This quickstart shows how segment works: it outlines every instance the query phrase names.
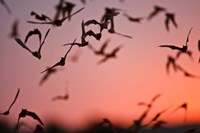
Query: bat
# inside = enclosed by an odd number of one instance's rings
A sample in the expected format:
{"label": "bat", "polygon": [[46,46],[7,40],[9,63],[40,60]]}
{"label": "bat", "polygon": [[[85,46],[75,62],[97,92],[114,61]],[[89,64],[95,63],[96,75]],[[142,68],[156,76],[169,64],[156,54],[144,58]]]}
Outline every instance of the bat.
{"label": "bat", "polygon": [[44,126],[43,122],[41,120],[35,112],[28,111],[27,109],[22,109],[20,113],[19,112],[18,120],[18,124],[21,117],[22,118],[23,118],[27,116],[31,117],[36,120],[42,125]]}
{"label": "bat", "polygon": [[10,110],[16,101],[19,95],[20,91],[20,89],[18,89],[18,90],[15,97],[13,101],[9,107],[8,110],[3,113],[0,113],[0,115],[9,115],[10,111]]}

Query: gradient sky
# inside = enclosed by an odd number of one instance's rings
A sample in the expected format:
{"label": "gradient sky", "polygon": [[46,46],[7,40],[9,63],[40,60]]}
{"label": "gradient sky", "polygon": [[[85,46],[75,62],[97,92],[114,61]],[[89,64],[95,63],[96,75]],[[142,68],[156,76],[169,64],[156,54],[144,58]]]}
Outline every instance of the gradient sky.
{"label": "gradient sky", "polygon": [[[34,0],[30,1],[24,0],[6,0],[12,11],[11,15],[8,14],[1,4],[0,7],[0,39],[1,43],[0,54],[0,59],[1,63],[0,70],[0,112],[5,111],[14,98],[18,88],[22,89],[16,103],[13,107],[9,116],[0,116],[0,120],[8,121],[13,124],[17,122],[18,115],[22,108],[26,108],[37,113],[45,123],[53,120],[58,123],[74,125],[81,125],[90,119],[106,117],[115,122],[119,121],[128,125],[132,124],[133,120],[137,119],[145,108],[136,104],[141,101],[149,102],[154,95],[161,93],[162,97],[156,101],[155,105],[149,115],[147,121],[157,112],[173,104],[173,107],[160,118],[166,120],[170,125],[177,124],[182,124],[184,116],[184,110],[179,110],[173,115],[169,116],[170,112],[177,106],[185,102],[189,105],[187,123],[195,123],[200,122],[200,96],[200,79],[185,78],[181,72],[174,73],[173,71],[168,75],[166,74],[165,67],[168,55],[176,56],[176,52],[166,48],[159,48],[158,45],[165,44],[174,44],[181,46],[185,43],[186,37],[190,28],[194,27],[190,35],[189,48],[193,53],[194,61],[183,55],[178,62],[182,66],[190,72],[195,74],[200,75],[198,60],[200,55],[198,51],[197,43],[200,38],[200,19],[199,15],[200,9],[200,0],[125,0],[124,4],[116,0],[89,0],[85,6],[79,0],[71,1],[77,4],[74,11],[84,7],[85,9],[73,17],[70,22],[66,21],[62,27],[54,27],[47,25],[36,25],[27,23],[26,20],[35,20],[30,15],[30,11],[35,11],[40,14],[46,14],[53,17],[55,12],[54,6],[58,3],[58,0]],[[80,41],[81,31],[81,21],[91,19],[100,19],[104,12],[104,7],[114,7],[123,9],[129,14],[136,17],[147,17],[152,10],[154,5],[159,5],[165,7],[170,12],[175,13],[178,25],[177,29],[171,25],[171,31],[167,32],[164,25],[165,16],[162,13],[150,21],[144,20],[139,24],[130,22],[124,17],[122,12],[115,19],[116,31],[126,34],[131,35],[132,39],[110,34],[104,31],[100,43],[92,38],[88,39],[95,48],[99,48],[106,39],[110,38],[111,40],[107,50],[108,52],[119,45],[123,45],[123,47],[119,52],[117,58],[109,60],[103,64],[97,66],[97,62],[102,58],[96,56],[87,48],[83,48],[73,47],[64,69],[51,76],[47,82],[40,86],[38,84],[43,75],[39,73],[56,62],[65,54],[69,47],[62,47],[61,44],[71,42],[76,38]],[[24,39],[29,30],[37,28],[44,34],[50,26],[51,30],[42,51],[42,59],[38,60],[25,50],[20,47],[15,41],[8,36],[11,30],[11,26],[15,19],[19,19],[19,26],[20,38]],[[63,94],[67,83],[70,97],[68,101],[62,101],[50,102],[51,98],[56,95]],[[38,48],[38,41],[35,36],[28,41],[28,45],[33,49]],[[77,63],[70,62],[69,57],[80,51],[81,55]],[[85,29],[99,30],[94,25]],[[33,121],[29,118],[27,118],[21,121]]]}

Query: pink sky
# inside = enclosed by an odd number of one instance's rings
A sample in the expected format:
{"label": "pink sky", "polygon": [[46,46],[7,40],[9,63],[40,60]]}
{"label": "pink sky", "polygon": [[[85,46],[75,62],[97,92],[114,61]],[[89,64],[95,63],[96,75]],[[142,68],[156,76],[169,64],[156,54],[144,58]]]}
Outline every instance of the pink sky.
{"label": "pink sky", "polygon": [[[0,112],[5,111],[14,98],[18,88],[21,89],[20,95],[9,116],[0,116],[0,119],[7,120],[15,124],[22,107],[37,113],[46,124],[50,120],[60,121],[76,125],[82,124],[89,118],[96,116],[109,118],[113,121],[119,120],[124,123],[131,124],[133,120],[137,119],[145,108],[137,106],[137,103],[141,101],[150,101],[153,96],[161,92],[163,96],[158,99],[148,117],[147,122],[156,113],[173,104],[173,107],[161,117],[164,120],[168,121],[170,126],[177,123],[182,124],[184,115],[184,110],[177,111],[175,115],[168,116],[175,107],[185,102],[189,105],[187,123],[193,123],[200,122],[199,87],[200,79],[185,78],[181,72],[175,73],[173,71],[168,75],[166,74],[165,65],[168,55],[175,56],[176,52],[166,48],[159,48],[158,45],[165,44],[174,44],[181,47],[185,42],[189,29],[193,27],[188,45],[193,54],[194,61],[183,55],[178,62],[181,65],[190,72],[195,74],[200,75],[198,60],[199,54],[197,47],[197,43],[200,38],[200,20],[198,12],[200,12],[200,0],[126,0],[123,4],[116,0],[93,0],[84,5],[78,1],[70,1],[77,4],[75,10],[85,7],[83,11],[73,17],[70,22],[66,21],[62,27],[52,27],[47,25],[36,25],[27,23],[26,20],[35,20],[29,15],[32,10],[37,12],[53,16],[55,11],[54,7],[58,2],[54,0],[35,0],[31,2],[26,0],[7,0],[8,5],[11,7],[12,15],[9,15],[4,8],[0,4],[0,39],[1,43],[0,56],[1,65],[0,68]],[[116,31],[133,36],[133,40],[116,35],[112,35],[104,31],[100,43],[92,38],[88,40],[98,49],[106,39],[110,38],[111,40],[107,50],[108,51],[122,44],[123,48],[119,51],[117,58],[100,65],[95,64],[102,58],[96,56],[87,48],[82,48],[74,47],[70,53],[69,57],[76,53],[80,49],[81,55],[77,63],[73,63],[68,59],[63,71],[58,72],[50,77],[48,81],[41,87],[38,84],[43,75],[39,73],[56,62],[65,54],[69,47],[61,47],[63,43],[71,42],[76,38],[80,42],[81,30],[81,21],[91,19],[100,19],[104,12],[104,7],[114,7],[123,9],[129,14],[133,16],[147,17],[152,10],[154,5],[159,5],[168,9],[168,11],[174,13],[178,24],[178,29],[172,26],[170,32],[167,32],[164,26],[165,15],[161,14],[150,21],[144,20],[139,24],[130,22],[124,17],[122,12],[115,19]],[[35,28],[40,29],[43,35],[51,27],[51,30],[42,51],[42,59],[38,60],[29,53],[20,47],[14,40],[9,38],[10,28],[15,19],[19,19],[19,26],[20,38],[24,39],[27,33]],[[50,102],[51,98],[56,95],[63,94],[66,86],[66,80],[68,83],[70,99],[65,101]],[[28,43],[32,49],[37,48],[37,37],[32,37]],[[97,30],[94,25],[85,29],[92,29]]]}

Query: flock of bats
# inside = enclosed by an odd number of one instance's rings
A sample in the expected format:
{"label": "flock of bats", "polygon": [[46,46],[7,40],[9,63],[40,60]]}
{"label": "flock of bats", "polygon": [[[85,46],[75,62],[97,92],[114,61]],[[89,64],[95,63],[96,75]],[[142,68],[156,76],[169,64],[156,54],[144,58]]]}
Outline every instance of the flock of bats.
{"label": "flock of bats", "polygon": [[[175,14],[168,12],[166,8],[156,5],[155,5],[152,12],[151,11],[147,18],[143,17],[133,17],[128,14],[122,10],[117,8],[112,8],[106,7],[105,12],[102,16],[100,21],[93,19],[86,21],[82,20],[81,25],[81,29],[82,33],[81,37],[81,42],[76,42],[76,37],[73,42],[63,44],[63,46],[70,46],[68,50],[61,59],[51,66],[42,71],[41,73],[45,73],[43,77],[39,83],[40,86],[47,80],[49,76],[57,71],[57,66],[65,66],[67,57],[73,46],[83,47],[87,47],[96,55],[104,57],[97,64],[105,63],[108,59],[117,57],[116,53],[123,47],[120,45],[115,48],[110,52],[105,52],[106,49],[111,39],[107,39],[101,46],[100,49],[95,49],[86,38],[90,37],[94,37],[98,41],[100,41],[104,30],[107,30],[107,33],[114,34],[131,39],[133,38],[128,35],[123,34],[116,32],[115,27],[114,18],[118,16],[123,11],[123,16],[127,18],[131,22],[139,23],[146,19],[151,20],[159,14],[164,13],[166,17],[165,22],[166,31],[170,31],[170,25],[173,24],[177,29],[178,25],[175,19]],[[52,18],[44,14],[39,14],[33,11],[29,14],[34,17],[38,21],[26,21],[31,24],[51,25],[55,27],[61,27],[66,20],[71,20],[73,16],[84,10],[84,7],[77,10],[73,12],[75,5],[74,3],[65,1],[66,0],[60,0],[58,4],[55,7],[56,10],[54,18]],[[36,28],[28,32],[28,33],[25,37],[24,41],[19,37],[18,28],[18,19],[13,24],[12,31],[9,36],[15,39],[16,43],[29,52],[36,58],[41,59],[42,55],[41,51],[46,39],[50,32],[50,28],[45,32],[44,38],[41,32],[38,28]],[[194,75],[188,72],[175,62],[180,56],[182,54],[187,54],[192,59],[192,52],[188,50],[188,46],[189,38],[192,28],[189,31],[185,44],[181,47],[174,45],[161,45],[158,47],[167,48],[178,51],[176,57],[168,56],[168,60],[166,64],[166,70],[168,74],[170,67],[173,67],[174,71],[178,70],[184,73],[184,75],[188,77],[199,78],[199,76]],[[143,125],[143,121],[151,109],[153,104],[160,95],[161,94],[157,94],[150,102],[151,103],[141,102],[137,105],[146,106],[147,108],[138,120],[134,121],[134,124],[130,128],[131,130],[134,129],[134,132],[138,132],[142,127],[152,125],[153,128],[158,128],[167,122],[160,120],[158,120],[160,116],[168,110],[171,106],[167,108],[162,110],[156,114],[148,124]],[[19,128],[20,122],[19,124],[20,119],[24,117],[29,116],[38,121],[40,123],[36,126],[36,130],[41,130],[44,124],[37,114],[33,112],[26,109],[22,109],[18,116],[18,120],[17,129]],[[37,51],[33,51],[26,45],[28,41],[32,36],[38,36],[39,42],[39,47]],[[19,88],[13,101],[6,112],[0,113],[0,115],[9,115],[11,109],[18,97],[20,92]],[[85,26],[89,27],[91,25],[96,25],[99,27],[99,31],[100,32],[96,33],[92,30],[85,31]],[[66,94],[62,96],[56,96],[52,98],[52,102],[60,99],[65,100],[69,99],[69,95],[66,91]],[[175,109],[172,113],[176,111],[181,108],[185,109],[185,116],[184,121],[186,120],[187,112],[187,103],[183,103]],[[10,15],[12,13],[8,5],[4,0],[0,0],[0,5],[1,3],[5,8]],[[113,125],[109,120],[105,118],[101,124],[109,123],[109,125]],[[198,45],[198,49],[200,52],[200,39]],[[80,1],[85,4],[87,2],[84,0]],[[74,62],[78,57],[74,56]]]}

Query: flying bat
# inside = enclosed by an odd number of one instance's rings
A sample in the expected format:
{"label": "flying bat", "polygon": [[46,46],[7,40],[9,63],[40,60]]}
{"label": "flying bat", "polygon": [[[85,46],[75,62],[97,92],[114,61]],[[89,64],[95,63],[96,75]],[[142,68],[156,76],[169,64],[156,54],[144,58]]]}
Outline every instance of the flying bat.
{"label": "flying bat", "polygon": [[174,113],[178,110],[182,108],[183,109],[185,110],[184,123],[186,121],[187,117],[188,104],[186,102],[180,105],[172,111],[170,115]]}
{"label": "flying bat", "polygon": [[161,45],[158,47],[164,47],[169,48],[173,50],[177,50],[182,52],[185,53],[186,53],[188,49],[188,45],[187,45],[189,41],[189,36],[191,32],[192,28],[189,30],[188,36],[187,34],[187,38],[185,44],[186,45],[184,45],[181,47],[180,47],[173,45]]}
{"label": "flying bat", "polygon": [[99,55],[103,55],[104,57],[105,53],[106,55],[105,50],[107,46],[110,41],[110,39],[107,39],[102,45],[100,49],[99,50],[95,50],[93,46],[92,45],[88,45],[88,48],[92,50],[94,53],[94,54]]}
{"label": "flying bat", "polygon": [[118,51],[122,48],[122,45],[121,45],[117,47],[110,53],[108,53],[104,54],[104,58],[98,62],[98,64],[102,64],[103,63],[109,59],[112,58],[116,58],[117,56],[116,55]]}
{"label": "flying bat", "polygon": [[47,67],[47,70],[45,74],[42,78],[39,83],[40,86],[44,84],[43,83],[49,78],[49,76],[57,72],[57,69],[56,68],[48,69],[51,67]]}
{"label": "flying bat", "polygon": [[42,21],[48,21],[46,20],[52,21],[52,19],[51,19],[47,16],[43,14],[40,15],[33,11],[30,13],[30,15],[35,17],[35,19]]}
{"label": "flying bat", "polygon": [[149,20],[150,20],[159,14],[166,11],[166,8],[156,5],[155,4],[154,9],[149,15],[147,18]]}
{"label": "flying bat", "polygon": [[[69,49],[66,53],[64,57],[61,57],[60,61],[55,64],[47,69],[41,72],[42,73],[43,73],[52,69],[58,66],[64,66],[65,65],[65,61],[67,56],[74,45],[72,45],[71,45]],[[76,39],[73,41],[73,44],[75,43]]]}
{"label": "flying bat", "polygon": [[178,27],[177,22],[175,20],[175,14],[173,13],[166,13],[165,26],[167,31],[171,30],[170,29],[169,27],[170,21],[177,29]]}
{"label": "flying bat", "polygon": [[15,97],[13,101],[9,107],[8,110],[3,113],[0,113],[0,115],[8,115],[10,112],[11,107],[13,106],[17,99],[19,95],[20,89],[18,89],[18,90]]}
{"label": "flying bat", "polygon": [[42,36],[40,31],[36,28],[37,29],[32,30],[34,31],[28,31],[30,32],[26,35],[24,43],[27,43],[28,39],[32,36],[34,35],[38,35],[40,44],[41,42],[41,36]]}
{"label": "flying bat", "polygon": [[67,19],[68,19],[76,14],[84,9],[85,8],[82,8],[77,11],[68,16],[65,17],[61,19],[57,19],[47,22],[37,22],[31,21],[27,21],[28,23],[37,24],[49,24],[55,26],[62,26],[63,22]]}
{"label": "flying bat", "polygon": [[[31,51],[21,39],[17,38],[15,38],[15,41],[22,47],[28,51],[35,57],[39,59],[41,59],[41,52],[42,46],[43,46],[47,36],[49,33],[50,29],[48,29],[45,35],[44,39],[42,43],[40,41],[40,45],[37,51]],[[35,33],[30,33],[29,31],[29,34],[33,34]],[[25,38],[28,38],[32,35],[28,35],[30,36]]]}
{"label": "flying bat", "polygon": [[139,23],[145,18],[142,17],[133,17],[125,13],[124,14],[124,15],[129,21]]}
{"label": "flying bat", "polygon": [[18,29],[19,25],[19,21],[20,20],[16,19],[13,24],[11,28],[12,28],[11,33],[8,35],[12,38],[15,38],[19,36],[19,32]]}
{"label": "flying bat", "polygon": [[153,97],[149,103],[143,102],[139,102],[138,105],[144,105],[148,107],[149,108],[151,108],[153,103],[161,96],[160,92],[159,94],[157,94]]}
{"label": "flying bat", "polygon": [[68,100],[69,98],[69,93],[67,91],[67,87],[65,90],[65,94],[63,95],[58,95],[52,98],[51,101],[64,100]]}
{"label": "flying bat", "polygon": [[35,112],[28,111],[27,109],[22,109],[18,117],[18,124],[21,117],[22,118],[23,118],[27,116],[31,117],[36,120],[42,125],[44,126],[43,122],[41,120]]}

